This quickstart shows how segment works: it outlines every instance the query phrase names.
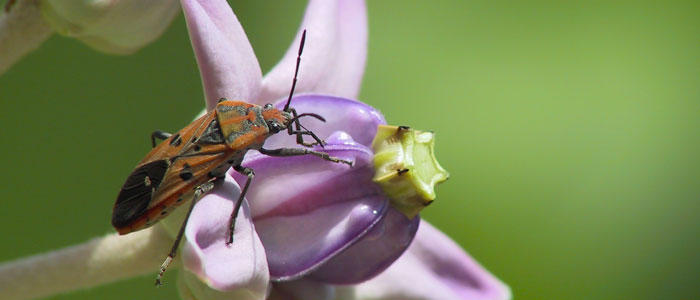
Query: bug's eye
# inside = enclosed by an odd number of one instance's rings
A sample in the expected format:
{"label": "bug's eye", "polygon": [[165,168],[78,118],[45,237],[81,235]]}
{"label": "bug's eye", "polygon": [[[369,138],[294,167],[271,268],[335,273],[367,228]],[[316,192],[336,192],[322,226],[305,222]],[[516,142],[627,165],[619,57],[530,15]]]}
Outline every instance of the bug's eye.
{"label": "bug's eye", "polygon": [[267,104],[265,104],[263,108],[267,110],[268,109],[272,109],[273,107],[273,105],[269,103]]}
{"label": "bug's eye", "polygon": [[270,132],[274,133],[278,133],[282,128],[282,127],[279,123],[270,121],[269,123],[268,121],[268,127]]}

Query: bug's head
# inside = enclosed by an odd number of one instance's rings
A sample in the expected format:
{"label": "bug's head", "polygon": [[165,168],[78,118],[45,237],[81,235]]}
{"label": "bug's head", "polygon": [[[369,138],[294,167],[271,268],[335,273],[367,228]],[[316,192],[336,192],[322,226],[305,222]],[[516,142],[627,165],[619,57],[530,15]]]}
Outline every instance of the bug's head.
{"label": "bug's head", "polygon": [[263,108],[262,114],[266,124],[270,133],[274,134],[279,132],[288,128],[288,125],[293,118],[292,114],[288,112],[281,110],[276,109],[272,104],[266,104]]}
{"label": "bug's head", "polygon": [[306,128],[300,123],[299,119],[303,117],[312,117],[325,122],[325,119],[319,115],[314,113],[307,113],[297,114],[294,108],[287,106],[287,110],[278,110],[271,104],[266,104],[263,108],[262,114],[268,128],[268,132],[275,134],[286,129],[290,135],[298,135],[299,143],[303,144],[307,144],[301,140],[301,135],[309,135],[317,142],[313,144],[324,145],[324,142],[320,139],[312,132]]}

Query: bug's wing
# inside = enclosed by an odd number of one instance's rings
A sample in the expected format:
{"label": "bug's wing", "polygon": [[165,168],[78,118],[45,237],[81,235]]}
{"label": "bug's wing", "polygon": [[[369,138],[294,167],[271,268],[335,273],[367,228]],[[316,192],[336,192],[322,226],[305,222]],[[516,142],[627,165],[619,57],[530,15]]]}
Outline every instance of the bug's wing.
{"label": "bug's wing", "polygon": [[122,188],[115,204],[113,212],[112,225],[117,228],[125,227],[135,219],[143,215],[147,209],[153,193],[160,184],[168,170],[169,164],[167,160],[156,160],[138,167],[130,174]]}
{"label": "bug's wing", "polygon": [[210,113],[198,119],[154,148],[128,177],[119,194],[113,210],[112,223],[119,233],[123,234],[150,226],[166,215],[172,207],[180,204],[192,194],[193,188],[209,180],[207,174],[218,166],[224,163],[228,152],[225,144],[207,143],[197,143],[203,137],[208,135],[208,140],[220,133],[211,128],[218,128],[215,113]]}

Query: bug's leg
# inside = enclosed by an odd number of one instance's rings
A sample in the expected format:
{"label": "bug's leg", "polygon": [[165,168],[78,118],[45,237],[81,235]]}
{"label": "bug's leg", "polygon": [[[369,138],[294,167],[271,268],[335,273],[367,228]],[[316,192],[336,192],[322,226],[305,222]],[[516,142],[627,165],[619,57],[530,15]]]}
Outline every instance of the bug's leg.
{"label": "bug's leg", "polygon": [[252,180],[255,175],[254,171],[252,169],[238,165],[233,167],[236,171],[243,175],[248,176],[245,184],[236,203],[233,211],[231,215],[229,227],[230,231],[229,238],[227,244],[233,244],[233,238],[235,226],[235,222],[247,191]]}
{"label": "bug's leg", "polygon": [[[307,147],[311,147],[317,145],[324,146],[324,141],[318,138],[313,132],[306,130],[302,130],[302,127],[298,118],[298,114],[294,108],[288,108],[291,113],[294,121],[294,129],[290,125],[287,129],[289,135],[296,135],[296,143],[303,146]],[[317,141],[309,143],[304,141],[303,135],[310,135]]]}
{"label": "bug's leg", "polygon": [[163,131],[157,130],[152,133],[151,138],[152,144],[155,149],[156,143],[156,138],[162,140],[164,140],[172,136],[172,134]]}
{"label": "bug's leg", "polygon": [[309,155],[313,155],[321,158],[325,160],[337,163],[343,163],[348,165],[352,167],[353,163],[350,161],[344,160],[331,156],[327,153],[315,151],[304,148],[288,148],[272,149],[268,149],[260,148],[258,151],[263,154],[270,156],[285,157],[292,156]]}
{"label": "bug's leg", "polygon": [[314,145],[309,145],[303,140],[303,136],[301,132],[301,127],[297,112],[294,108],[290,108],[294,121],[294,128],[293,130],[290,126],[288,129],[289,134],[295,134],[296,136],[296,143],[303,146],[310,147]]}
{"label": "bug's leg", "polygon": [[325,141],[322,140],[312,132],[307,130],[305,131],[293,131],[293,134],[296,134],[300,136],[303,135],[309,135],[317,141],[315,142],[310,143],[306,142],[298,143],[299,144],[306,147],[311,147],[316,145],[320,145],[322,147],[326,146],[325,145]]}
{"label": "bug's leg", "polygon": [[179,230],[178,234],[174,243],[167,257],[161,266],[159,272],[157,276],[155,285],[157,286],[162,285],[161,279],[168,266],[174,258],[180,242],[184,233],[186,225],[191,214],[195,204],[200,198],[214,187],[214,182],[208,182],[203,184],[195,189],[194,195],[188,211],[184,220]]}

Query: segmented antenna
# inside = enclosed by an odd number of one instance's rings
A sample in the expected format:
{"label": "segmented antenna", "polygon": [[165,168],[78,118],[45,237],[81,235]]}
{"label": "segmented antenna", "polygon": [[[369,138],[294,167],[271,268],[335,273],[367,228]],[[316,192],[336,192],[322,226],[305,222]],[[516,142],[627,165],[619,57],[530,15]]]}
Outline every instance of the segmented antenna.
{"label": "segmented antenna", "polygon": [[300,64],[300,60],[303,50],[305,42],[306,33],[305,29],[302,34],[300,45],[297,58],[295,72],[291,89],[289,95],[288,100],[283,110],[287,112],[289,112],[289,110],[291,99],[293,95],[297,81],[297,77],[299,69]]}

